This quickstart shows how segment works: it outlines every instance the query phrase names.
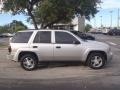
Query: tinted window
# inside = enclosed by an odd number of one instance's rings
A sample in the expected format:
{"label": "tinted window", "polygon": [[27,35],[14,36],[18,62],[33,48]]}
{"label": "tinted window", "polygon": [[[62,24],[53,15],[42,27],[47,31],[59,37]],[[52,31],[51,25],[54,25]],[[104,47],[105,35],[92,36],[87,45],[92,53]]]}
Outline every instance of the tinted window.
{"label": "tinted window", "polygon": [[51,43],[51,32],[49,31],[39,31],[36,35],[34,41],[34,43]]}
{"label": "tinted window", "polygon": [[68,33],[64,32],[55,32],[56,43],[65,44],[73,44],[74,41],[79,41],[77,39]]}
{"label": "tinted window", "polygon": [[18,34],[17,32],[13,38],[12,37],[12,42],[15,43],[28,43],[29,39],[33,32],[18,32]]}

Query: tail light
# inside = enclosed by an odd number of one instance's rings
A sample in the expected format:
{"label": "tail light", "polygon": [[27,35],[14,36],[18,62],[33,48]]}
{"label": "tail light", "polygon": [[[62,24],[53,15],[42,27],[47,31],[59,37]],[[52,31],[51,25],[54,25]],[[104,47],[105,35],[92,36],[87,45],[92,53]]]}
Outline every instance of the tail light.
{"label": "tail light", "polygon": [[8,46],[8,49],[9,55],[12,51],[11,46]]}

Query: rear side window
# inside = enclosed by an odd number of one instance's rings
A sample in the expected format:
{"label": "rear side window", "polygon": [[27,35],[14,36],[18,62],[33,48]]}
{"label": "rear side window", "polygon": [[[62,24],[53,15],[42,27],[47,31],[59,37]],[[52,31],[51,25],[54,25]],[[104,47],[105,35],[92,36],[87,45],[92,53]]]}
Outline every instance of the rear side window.
{"label": "rear side window", "polygon": [[28,43],[29,39],[33,32],[19,32],[17,33],[16,33],[14,37],[13,37],[11,42],[14,43]]}
{"label": "rear side window", "polygon": [[34,41],[32,42],[37,43],[51,43],[51,32],[49,31],[39,31],[36,35]]}

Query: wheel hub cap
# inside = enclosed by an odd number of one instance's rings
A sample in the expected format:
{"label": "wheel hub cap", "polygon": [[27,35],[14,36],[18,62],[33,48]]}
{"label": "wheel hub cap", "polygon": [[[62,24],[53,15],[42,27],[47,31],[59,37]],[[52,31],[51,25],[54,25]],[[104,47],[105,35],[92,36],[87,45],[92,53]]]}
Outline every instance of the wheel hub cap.
{"label": "wheel hub cap", "polygon": [[93,67],[100,67],[102,64],[102,58],[98,56],[94,56],[91,63],[92,63]]}
{"label": "wheel hub cap", "polygon": [[34,60],[32,58],[26,57],[28,58],[25,58],[23,63],[26,68],[30,69],[34,67]]}

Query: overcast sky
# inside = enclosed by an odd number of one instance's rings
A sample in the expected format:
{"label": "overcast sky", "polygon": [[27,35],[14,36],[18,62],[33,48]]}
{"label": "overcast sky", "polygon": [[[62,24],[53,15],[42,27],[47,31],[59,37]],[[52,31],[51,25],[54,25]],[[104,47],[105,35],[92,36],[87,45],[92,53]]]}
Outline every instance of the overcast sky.
{"label": "overcast sky", "polygon": [[[102,16],[102,24],[105,26],[110,26],[110,19],[111,21],[110,17],[111,19],[110,15],[110,11],[113,11],[112,15],[113,17],[113,25],[114,27],[117,26],[118,11],[118,8],[120,8],[120,0],[102,0],[103,3],[101,4],[101,8],[100,8],[98,13],[97,13],[95,18],[92,18],[90,22],[88,21],[85,22],[88,23],[94,26],[99,27],[101,24],[100,16]],[[23,15],[19,15],[13,16],[11,14],[7,13],[4,13],[0,14],[0,25],[4,25],[9,23],[13,20],[16,20],[21,21],[25,24],[31,28],[33,27],[33,26],[29,24],[26,20],[27,17]],[[1,4],[0,6],[1,8]]]}

